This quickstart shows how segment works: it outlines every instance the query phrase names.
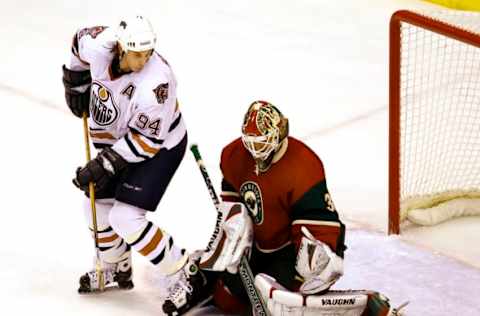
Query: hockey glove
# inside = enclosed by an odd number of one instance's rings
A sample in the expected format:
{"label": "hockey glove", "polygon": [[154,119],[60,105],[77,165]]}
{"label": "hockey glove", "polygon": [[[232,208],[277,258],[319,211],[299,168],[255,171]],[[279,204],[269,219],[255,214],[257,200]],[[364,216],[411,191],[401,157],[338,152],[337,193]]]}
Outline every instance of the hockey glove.
{"label": "hockey glove", "polygon": [[90,98],[90,91],[92,79],[91,80],[90,70],[79,71],[75,71],[67,69],[65,65],[63,65],[63,82],[65,90],[65,96],[66,102],[70,109],[74,115],[81,118],[86,111],[88,117],[89,112],[88,110]]}
{"label": "hockey glove", "polygon": [[303,235],[297,256],[296,267],[297,272],[306,280],[300,287],[300,292],[304,294],[313,294],[322,293],[329,289],[343,274],[343,259],[335,254],[330,248],[330,247],[321,241],[315,239],[304,225],[301,229]]}
{"label": "hockey glove", "polygon": [[76,176],[73,180],[74,185],[83,191],[88,192],[89,190],[89,182],[94,182],[96,192],[101,191],[106,188],[112,178],[128,166],[128,162],[111,148],[106,148],[98,154],[96,158],[88,162],[83,168],[79,167],[76,172]]}

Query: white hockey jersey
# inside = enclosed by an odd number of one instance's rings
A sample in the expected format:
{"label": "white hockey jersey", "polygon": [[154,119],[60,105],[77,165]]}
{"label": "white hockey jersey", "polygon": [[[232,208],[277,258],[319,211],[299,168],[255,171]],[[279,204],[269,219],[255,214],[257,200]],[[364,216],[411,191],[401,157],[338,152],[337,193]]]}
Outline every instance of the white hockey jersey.
{"label": "white hockey jersey", "polygon": [[72,47],[69,69],[74,70],[90,70],[92,81],[89,111],[90,115],[88,122],[91,138],[96,148],[110,146],[129,162],[140,162],[153,157],[162,148],[170,149],[179,143],[185,135],[186,129],[178,105],[176,95],[176,80],[170,66],[158,53],[154,52],[142,70],[122,75],[114,79],[111,67],[115,52],[116,41],[115,32],[112,28],[98,26],[79,30],[74,37]]}

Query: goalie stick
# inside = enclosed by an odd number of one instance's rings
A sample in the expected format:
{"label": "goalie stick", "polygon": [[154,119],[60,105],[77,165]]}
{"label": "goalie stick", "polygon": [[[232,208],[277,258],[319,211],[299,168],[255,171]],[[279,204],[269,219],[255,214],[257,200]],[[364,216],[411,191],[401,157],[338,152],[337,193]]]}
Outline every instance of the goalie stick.
{"label": "goalie stick", "polygon": [[[265,304],[259,294],[254,284],[254,277],[245,254],[241,259],[238,272],[248,296],[253,309],[256,316],[271,316]],[[203,177],[211,198],[214,204],[219,216],[223,216],[218,212],[220,201],[216,193],[201,156],[197,144],[192,144],[190,147],[199,168]],[[222,221],[217,220],[217,225]]]}

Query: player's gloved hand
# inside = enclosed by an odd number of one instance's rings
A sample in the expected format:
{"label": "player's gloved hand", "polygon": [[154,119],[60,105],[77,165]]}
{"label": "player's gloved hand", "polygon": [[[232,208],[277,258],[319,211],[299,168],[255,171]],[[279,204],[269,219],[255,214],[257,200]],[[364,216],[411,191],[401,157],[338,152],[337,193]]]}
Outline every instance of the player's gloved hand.
{"label": "player's gloved hand", "polygon": [[83,168],[79,167],[76,172],[76,176],[73,180],[74,185],[83,191],[88,192],[89,190],[89,183],[92,182],[95,184],[95,191],[97,192],[103,190],[109,183],[111,178],[113,177],[128,166],[128,162],[111,148],[106,148],[99,153],[97,157],[87,163]]}
{"label": "player's gloved hand", "polygon": [[74,115],[81,118],[86,111],[88,117],[89,111],[90,91],[92,79],[91,78],[90,70],[79,71],[75,71],[67,69],[65,65],[63,65],[63,82],[65,90],[65,96],[66,102],[70,109]]}
{"label": "player's gloved hand", "polygon": [[327,244],[315,239],[315,238],[304,225],[301,229],[303,235],[297,256],[296,267],[297,272],[305,279],[304,283],[300,286],[300,292],[304,294],[318,294],[327,291],[343,274],[343,259],[334,253]]}

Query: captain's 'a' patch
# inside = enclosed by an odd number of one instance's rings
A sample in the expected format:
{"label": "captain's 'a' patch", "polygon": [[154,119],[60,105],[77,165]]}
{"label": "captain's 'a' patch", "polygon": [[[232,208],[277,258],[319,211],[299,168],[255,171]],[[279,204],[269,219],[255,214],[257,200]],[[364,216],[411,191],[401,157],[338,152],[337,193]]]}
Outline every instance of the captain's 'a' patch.
{"label": "captain's 'a' patch", "polygon": [[161,83],[163,84],[159,84],[153,91],[154,92],[158,103],[161,104],[165,103],[165,101],[168,97],[168,83]]}

